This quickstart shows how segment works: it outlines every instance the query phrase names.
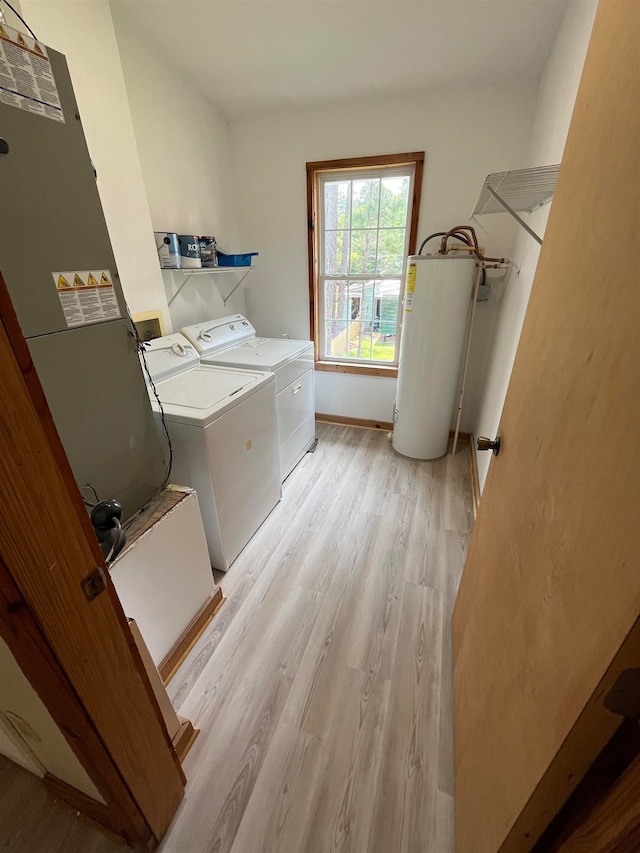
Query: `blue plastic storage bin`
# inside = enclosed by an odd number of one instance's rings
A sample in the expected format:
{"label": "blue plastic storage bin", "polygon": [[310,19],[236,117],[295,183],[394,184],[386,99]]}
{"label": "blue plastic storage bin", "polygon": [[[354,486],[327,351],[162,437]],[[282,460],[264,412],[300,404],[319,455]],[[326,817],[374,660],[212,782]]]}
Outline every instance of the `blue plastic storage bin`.
{"label": "blue plastic storage bin", "polygon": [[226,255],[218,253],[218,266],[235,267],[247,267],[251,266],[253,256],[260,254],[256,252],[255,253],[237,254]]}

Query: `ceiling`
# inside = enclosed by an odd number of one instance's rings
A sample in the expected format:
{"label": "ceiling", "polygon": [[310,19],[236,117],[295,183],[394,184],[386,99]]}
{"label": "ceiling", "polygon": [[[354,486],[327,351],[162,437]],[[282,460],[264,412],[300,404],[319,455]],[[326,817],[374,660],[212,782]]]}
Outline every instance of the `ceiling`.
{"label": "ceiling", "polygon": [[569,0],[332,0],[111,0],[117,28],[125,26],[158,48],[230,121],[298,107],[406,94],[472,84],[488,84],[539,77],[550,52]]}

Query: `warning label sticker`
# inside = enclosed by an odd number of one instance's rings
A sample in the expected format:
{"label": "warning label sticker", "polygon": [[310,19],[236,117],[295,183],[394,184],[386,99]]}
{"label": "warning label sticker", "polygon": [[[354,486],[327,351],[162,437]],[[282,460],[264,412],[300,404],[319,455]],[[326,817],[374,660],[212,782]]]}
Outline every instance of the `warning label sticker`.
{"label": "warning label sticker", "polygon": [[51,273],[57,290],[68,328],[77,327],[119,318],[121,314],[110,271],[104,270],[70,271],[60,271]]}
{"label": "warning label sticker", "polygon": [[0,23],[0,102],[12,106],[61,122],[65,122],[64,116],[46,47],[39,44],[36,40],[5,25]]}
{"label": "warning label sticker", "polygon": [[404,310],[410,313],[413,309],[413,300],[415,291],[416,275],[416,264],[413,263],[409,265],[406,282],[404,302]]}

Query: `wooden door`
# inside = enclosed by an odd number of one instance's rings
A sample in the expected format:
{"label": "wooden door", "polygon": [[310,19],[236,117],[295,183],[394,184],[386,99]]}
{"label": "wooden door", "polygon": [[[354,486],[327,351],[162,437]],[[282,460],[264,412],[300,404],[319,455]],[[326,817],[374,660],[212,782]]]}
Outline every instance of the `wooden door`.
{"label": "wooden door", "polygon": [[458,853],[488,853],[529,850],[615,730],[621,718],[604,709],[603,700],[621,671],[640,662],[640,240],[640,4],[635,0],[602,0],[597,14],[533,288],[500,425],[502,448],[491,464],[453,616],[456,828]]}
{"label": "wooden door", "polygon": [[77,806],[130,840],[155,850],[184,795],[184,777],[125,617],[109,578],[106,591],[89,603],[80,583],[96,567],[105,565],[56,430],[0,272],[0,633],[106,802],[106,808],[85,796]]}

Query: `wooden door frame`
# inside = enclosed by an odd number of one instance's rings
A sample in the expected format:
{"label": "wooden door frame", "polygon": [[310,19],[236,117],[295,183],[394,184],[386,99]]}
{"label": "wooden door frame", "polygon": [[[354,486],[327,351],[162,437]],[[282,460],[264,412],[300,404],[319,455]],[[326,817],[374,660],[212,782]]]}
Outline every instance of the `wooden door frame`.
{"label": "wooden door frame", "polygon": [[621,724],[605,748],[591,766],[581,782],[534,847],[531,853],[577,853],[581,850],[631,853],[640,849],[640,801],[637,796],[640,784],[640,728],[636,718],[627,718]]}
{"label": "wooden door frame", "polygon": [[[184,795],[185,777],[166,729],[160,709],[107,570],[35,370],[3,278],[0,271],[0,381],[6,399],[0,432],[0,503],[0,634],[103,798],[106,806],[68,786],[51,781],[51,786],[75,807],[127,840],[153,850],[160,841]],[[79,582],[85,572],[99,565],[107,577],[107,590],[90,603],[85,600]],[[104,685],[117,688],[132,699],[127,708],[104,692]],[[43,576],[42,556],[46,551],[49,575]]]}
{"label": "wooden door frame", "polygon": [[58,795],[68,801],[75,795],[73,805],[96,821],[131,843],[137,843],[147,847],[151,844],[152,834],[137,807],[98,735],[73,691],[26,602],[19,592],[5,563],[0,558],[0,635],[84,768],[108,804],[104,806],[72,788],[65,795],[62,788]]}

